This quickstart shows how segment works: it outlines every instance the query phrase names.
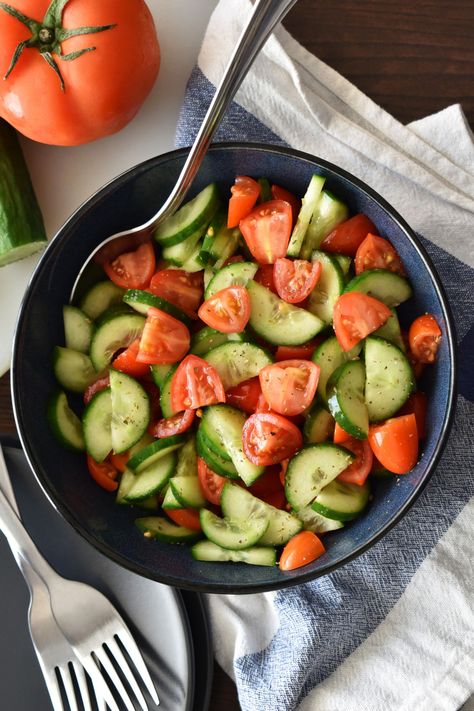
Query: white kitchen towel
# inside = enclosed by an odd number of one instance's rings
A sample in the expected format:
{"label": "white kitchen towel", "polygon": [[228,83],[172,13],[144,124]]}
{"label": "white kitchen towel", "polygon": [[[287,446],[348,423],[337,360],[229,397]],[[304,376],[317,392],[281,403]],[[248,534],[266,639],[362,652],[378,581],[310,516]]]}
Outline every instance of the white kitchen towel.
{"label": "white kitchen towel", "polygon": [[[217,661],[236,682],[243,711],[456,711],[474,691],[474,482],[472,459],[474,436],[474,313],[474,141],[460,106],[456,105],[405,127],[342,77],[303,48],[282,28],[277,28],[246,79],[214,140],[245,140],[287,145],[326,159],[353,173],[383,195],[419,234],[442,279],[454,313],[458,342],[459,374],[456,416],[446,450],[428,486],[402,521],[366,553],[339,570],[316,581],[282,591],[249,596],[208,596]],[[221,0],[211,18],[196,67],[190,79],[177,131],[177,146],[191,144],[251,6],[249,0]]]}

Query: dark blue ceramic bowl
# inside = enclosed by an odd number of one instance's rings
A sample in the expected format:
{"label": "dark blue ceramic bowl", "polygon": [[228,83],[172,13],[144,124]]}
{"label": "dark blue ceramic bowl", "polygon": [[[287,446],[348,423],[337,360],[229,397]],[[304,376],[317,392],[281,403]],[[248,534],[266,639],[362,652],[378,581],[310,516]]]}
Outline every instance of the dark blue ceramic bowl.
{"label": "dark blue ceramic bowl", "polygon": [[366,185],[344,171],[320,159],[290,150],[259,145],[226,144],[213,147],[206,157],[193,187],[194,194],[211,181],[217,181],[225,196],[236,175],[265,176],[302,196],[313,172],[325,174],[327,187],[348,204],[352,213],[363,212],[373,220],[380,235],[388,237],[399,252],[415,290],[415,295],[405,307],[410,318],[428,311],[435,315],[444,333],[437,364],[428,370],[424,387],[429,395],[428,432],[419,463],[408,476],[374,480],[374,500],[364,515],[342,530],[326,535],[327,552],[311,565],[288,573],[273,568],[244,565],[200,563],[192,560],[189,549],[145,540],[134,526],[135,510],[115,505],[114,497],[97,487],[88,474],[82,456],[63,450],[51,433],[45,416],[48,399],[56,386],[52,366],[52,346],[63,344],[62,305],[67,302],[79,269],[95,246],[106,236],[141,223],[151,216],[168,195],[184,162],[186,151],[175,151],[150,160],[126,172],[98,192],[71,217],[48,247],[34,274],[23,302],[16,330],[12,372],[12,385],[16,422],[27,458],[44,492],[63,517],[98,550],[135,573],[181,588],[211,592],[246,593],[276,589],[304,582],[330,572],[361,553],[383,536],[403,515],[417,498],[432,473],[445,442],[452,414],[455,371],[453,336],[449,310],[442,287],[428,257],[411,229],[386,201]]}

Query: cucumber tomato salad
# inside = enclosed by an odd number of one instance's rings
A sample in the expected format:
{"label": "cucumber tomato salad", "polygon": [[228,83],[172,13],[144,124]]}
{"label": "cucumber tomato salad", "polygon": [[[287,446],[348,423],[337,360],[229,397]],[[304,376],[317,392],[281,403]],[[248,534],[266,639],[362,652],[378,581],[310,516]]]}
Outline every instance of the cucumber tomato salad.
{"label": "cucumber tomato salad", "polygon": [[[373,475],[407,474],[415,466],[425,425],[426,397],[415,385],[425,365],[434,362],[442,331],[431,314],[420,314],[405,331],[400,327],[396,307],[411,298],[412,289],[397,251],[365,214],[349,215],[347,206],[324,187],[325,177],[314,174],[302,199],[263,178],[237,176],[229,200],[222,200],[215,184],[209,185],[157,229],[150,240],[116,255],[106,246],[97,258],[105,274],[76,304],[64,305],[65,345],[54,348],[54,371],[61,388],[51,399],[48,416],[54,432],[67,447],[86,453],[87,468],[96,483],[114,496],[118,505],[136,506],[138,530],[148,539],[190,544],[193,557],[200,561],[228,561],[295,569],[325,554],[324,537],[361,515],[370,502],[370,482]],[[79,414],[67,392],[81,395],[85,406]]]}

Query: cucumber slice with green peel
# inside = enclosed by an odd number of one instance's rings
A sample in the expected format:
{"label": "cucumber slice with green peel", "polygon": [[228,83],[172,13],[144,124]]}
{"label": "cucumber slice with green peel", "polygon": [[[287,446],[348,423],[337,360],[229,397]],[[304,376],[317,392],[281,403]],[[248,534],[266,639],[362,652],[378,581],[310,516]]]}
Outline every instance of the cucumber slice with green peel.
{"label": "cucumber slice with green peel", "polygon": [[227,228],[227,212],[223,210],[217,213],[211,222],[205,235],[199,253],[198,261],[203,265],[210,264],[222,263],[236,252],[239,246],[241,235],[239,228]]}
{"label": "cucumber slice with green peel", "polygon": [[194,435],[191,435],[182,447],[178,451],[177,455],[178,461],[177,459],[176,476],[179,477],[198,477],[196,440]]}
{"label": "cucumber slice with green peel", "polygon": [[117,504],[122,505],[129,504],[125,499],[126,495],[131,488],[135,482],[137,477],[131,470],[126,467],[121,475],[119,485],[116,496],[115,500]]}
{"label": "cucumber slice with green peel", "polygon": [[333,314],[335,303],[344,290],[345,284],[345,278],[337,260],[333,256],[317,250],[312,253],[312,262],[316,261],[320,262],[322,266],[321,273],[315,288],[310,295],[307,304],[307,309],[319,318],[326,324],[331,324],[333,320]]}
{"label": "cucumber slice with green peel", "polygon": [[337,225],[346,220],[349,216],[349,212],[347,206],[329,191],[323,190],[321,193],[315,209],[313,212],[310,223],[306,231],[300,253],[300,259],[310,259],[313,250],[318,249],[324,239]]}
{"label": "cucumber slice with green peel", "polygon": [[354,460],[354,456],[347,450],[331,443],[319,443],[305,446],[290,460],[285,478],[285,492],[287,500],[296,512],[311,503],[323,488],[333,480]]}
{"label": "cucumber slice with green peel", "polygon": [[260,204],[269,201],[273,199],[269,180],[265,177],[258,178],[258,183],[260,187],[260,194],[256,204]]}
{"label": "cucumber slice with green peel", "polygon": [[176,465],[176,456],[173,451],[148,466],[134,476],[134,481],[123,497],[124,501],[128,503],[133,503],[140,502],[152,496],[162,489],[170,479],[174,473]]}
{"label": "cucumber slice with green peel", "polygon": [[391,271],[380,269],[366,270],[352,279],[345,288],[345,292],[350,292],[355,291],[363,293],[377,299],[390,307],[396,306],[409,299],[412,295],[412,289],[407,279]]}
{"label": "cucumber slice with green peel", "polygon": [[141,439],[147,428],[150,421],[150,403],[147,393],[138,381],[126,374],[111,368],[109,373],[112,404],[112,417],[111,426],[113,451],[118,454],[123,453]]}
{"label": "cucumber slice with green peel", "polygon": [[212,295],[225,288],[232,286],[246,286],[253,278],[258,269],[258,265],[252,262],[237,262],[228,265],[218,271],[209,283],[205,291],[205,300],[209,299]]}
{"label": "cucumber slice with green peel", "polygon": [[83,393],[88,385],[97,377],[97,373],[89,356],[84,353],[67,348],[56,346],[53,352],[53,367],[56,378],[62,387],[76,393]]}
{"label": "cucumber slice with green peel", "polygon": [[210,448],[203,432],[202,428],[199,428],[196,435],[196,442],[198,454],[205,462],[210,469],[221,476],[233,479],[239,478],[238,473],[232,461],[224,458]]}
{"label": "cucumber slice with green peel", "polygon": [[[222,460],[232,462],[231,457],[225,445],[225,442],[221,433],[220,430],[216,431],[214,420],[214,411],[206,409],[203,412],[198,430],[199,438],[201,443]],[[245,421],[245,415],[243,421]]]}
{"label": "cucumber slice with green peel", "polygon": [[305,419],[303,430],[304,439],[306,443],[320,443],[332,438],[334,432],[335,422],[333,417],[326,407],[320,403],[316,403],[311,409]]}
{"label": "cucumber slice with green peel", "polygon": [[351,269],[353,261],[351,257],[341,254],[332,254],[331,256],[335,259],[339,266],[343,274],[345,279],[347,279]]}
{"label": "cucumber slice with green peel", "polygon": [[287,253],[288,257],[298,258],[312,217],[317,208],[321,193],[325,180],[323,176],[314,174],[312,177],[306,192],[302,200],[302,204],[297,219],[295,226],[291,235]]}
{"label": "cucumber slice with green peel", "polygon": [[182,267],[194,254],[197,247],[201,240],[205,227],[204,227],[191,234],[182,242],[163,248],[162,257],[171,264],[178,267]]}
{"label": "cucumber slice with green peel", "polygon": [[370,488],[367,482],[362,486],[342,482],[334,480],[320,492],[312,504],[314,511],[330,519],[343,522],[352,520],[358,516],[365,508],[369,500],[370,492]]}
{"label": "cucumber slice with green peel", "polygon": [[182,509],[183,507],[182,503],[176,498],[171,487],[167,484],[165,494],[162,505],[163,510],[167,510],[167,509],[171,510]]}
{"label": "cucumber slice with green peel", "polygon": [[135,523],[138,528],[143,534],[145,538],[155,539],[163,542],[179,544],[192,543],[201,537],[200,531],[189,529],[185,527],[176,525],[167,519],[157,516],[151,516],[136,519]]}
{"label": "cucumber slice with green peel", "polygon": [[240,486],[229,482],[225,484],[222,490],[221,501],[222,512],[225,518],[231,520],[244,520],[251,519],[258,514],[269,516],[269,526],[259,541],[260,545],[280,546],[284,545],[302,529],[301,521],[294,515],[288,512],[274,507],[258,498]]}
{"label": "cucumber slice with green peel", "polygon": [[150,510],[157,510],[159,506],[159,499],[157,495],[153,495],[139,502],[137,502],[137,506],[143,509]]}
{"label": "cucumber slice with green peel", "polygon": [[112,432],[111,428],[112,416],[112,401],[110,388],[107,388],[94,395],[86,407],[82,417],[82,422],[84,438],[87,452],[95,461],[102,462],[112,450]]}
{"label": "cucumber slice with green peel", "polygon": [[182,508],[194,508],[199,509],[205,506],[206,500],[203,495],[199,482],[198,477],[186,476],[174,476],[169,481],[170,487],[175,497],[181,504]]}
{"label": "cucumber slice with green peel", "polygon": [[327,339],[316,348],[312,357],[313,362],[317,364],[320,368],[320,372],[317,391],[323,401],[327,401],[326,390],[327,383],[331,375],[338,367],[344,363],[352,360],[358,356],[362,349],[362,343],[356,345],[354,348],[347,352],[343,350],[335,336],[332,336]]}
{"label": "cucumber slice with green peel", "polygon": [[209,540],[223,548],[234,550],[240,550],[252,547],[258,542],[265,532],[269,524],[269,517],[261,512],[255,512],[252,518],[237,521],[221,518],[207,509],[201,509],[200,514],[200,521],[202,530],[204,534]]}
{"label": "cucumber slice with green peel", "polygon": [[268,289],[254,281],[249,281],[246,287],[250,297],[251,305],[251,312],[249,324],[254,331],[268,342],[277,345],[300,345],[307,342],[323,329],[325,325],[322,320],[305,309],[287,303],[281,299]]}
{"label": "cucumber slice with green peel", "polygon": [[80,303],[80,309],[92,320],[96,319],[113,305],[121,304],[125,290],[116,285],[112,281],[106,280],[95,284],[84,296]]}
{"label": "cucumber slice with green peel", "polygon": [[171,364],[154,364],[150,366],[150,370],[152,377],[153,381],[157,387],[161,390],[166,379],[173,367]]}
{"label": "cucumber slice with green peel", "polygon": [[110,363],[117,350],[126,348],[134,341],[141,336],[145,322],[145,318],[141,315],[131,312],[132,313],[116,313],[105,319],[97,328],[91,340],[90,357],[93,365],[98,372],[106,368]]}
{"label": "cucumber slice with green peel", "polygon": [[85,442],[81,422],[79,418],[69,406],[66,394],[61,391],[57,391],[49,401],[47,413],[48,420],[53,432],[58,440],[66,447],[74,451],[84,451],[85,447]]}
{"label": "cucumber slice with green peel", "polygon": [[177,434],[172,436],[160,439],[153,442],[149,445],[140,450],[129,459],[128,466],[136,475],[156,462],[182,446],[186,440],[185,436],[181,434]]}
{"label": "cucumber slice with green peel", "polygon": [[391,307],[392,314],[382,326],[370,335],[379,337],[391,342],[404,352],[406,351],[406,347],[402,335],[397,313],[395,309]]}
{"label": "cucumber slice with green peel", "polygon": [[415,385],[415,381],[412,368],[406,356],[398,347],[386,340],[374,336],[370,336],[365,339],[364,352],[366,371],[365,396],[370,423],[393,417],[404,404],[412,392]]}
{"label": "cucumber slice with green peel", "polygon": [[185,271],[190,273],[194,273],[202,271],[203,267],[200,257],[202,246],[202,239],[197,244],[192,253],[189,257],[183,264],[181,268]]}
{"label": "cucumber slice with green peel", "polygon": [[320,533],[324,533],[340,529],[344,527],[344,522],[329,518],[317,512],[310,506],[306,506],[299,510],[296,514],[303,524],[303,528],[317,534]]}
{"label": "cucumber slice with green peel", "polygon": [[199,561],[216,562],[225,562],[244,563],[263,566],[276,566],[276,552],[274,548],[262,546],[256,546],[243,550],[236,551],[223,548],[209,540],[203,540],[194,544],[191,549],[191,553],[194,559]]}
{"label": "cucumber slice with green peel", "polygon": [[158,226],[154,234],[154,239],[164,247],[169,247],[181,243],[189,237],[199,231],[203,234],[206,226],[217,208],[219,199],[218,192],[216,184],[212,183],[206,187],[191,200],[184,204],[180,209]]}
{"label": "cucumber slice with green peel", "polygon": [[366,376],[363,361],[355,360],[339,366],[329,379],[327,385],[327,401],[330,412],[336,421],[348,434],[359,439],[366,439],[368,435],[369,423],[368,410],[364,394]]}
{"label": "cucumber slice with green peel", "polygon": [[206,326],[191,337],[191,344],[190,353],[202,357],[215,348],[227,342],[243,342],[249,339],[245,333],[233,333],[229,334],[220,332],[210,327]]}
{"label": "cucumber slice with green peel", "polygon": [[204,355],[203,358],[214,367],[218,374],[226,391],[242,382],[258,375],[262,368],[273,363],[273,359],[269,352],[255,344],[248,342],[227,342],[213,349]]}
{"label": "cucumber slice with green peel", "polygon": [[171,404],[171,385],[173,376],[177,369],[177,365],[172,365],[166,376],[160,389],[160,407],[164,418],[172,417],[176,413],[173,408]]}
{"label": "cucumber slice with green peel", "polygon": [[65,305],[63,308],[63,316],[66,348],[84,353],[88,353],[90,345],[93,329],[93,325],[91,320],[85,313],[75,306]]}
{"label": "cucumber slice with green peel", "polygon": [[254,465],[248,460],[243,451],[242,442],[242,432],[246,417],[244,413],[227,405],[213,405],[205,408],[201,423],[207,438],[211,437],[227,453],[241,478],[248,487],[264,472],[264,467]]}
{"label": "cucumber slice with green peel", "polygon": [[215,274],[215,271],[213,267],[207,267],[204,269],[203,278],[204,288],[205,290],[208,286],[211,280]]}
{"label": "cucumber slice with green peel", "polygon": [[128,289],[123,296],[123,301],[137,312],[146,316],[149,308],[152,307],[159,309],[188,325],[191,323],[190,317],[173,304],[147,291],[136,289]]}

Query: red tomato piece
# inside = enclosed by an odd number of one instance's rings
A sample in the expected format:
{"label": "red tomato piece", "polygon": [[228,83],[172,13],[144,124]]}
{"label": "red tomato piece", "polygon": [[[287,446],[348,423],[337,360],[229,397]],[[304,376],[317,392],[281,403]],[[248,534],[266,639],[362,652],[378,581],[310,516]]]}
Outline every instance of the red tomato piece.
{"label": "red tomato piece", "polygon": [[271,185],[271,191],[272,195],[275,200],[282,200],[289,203],[291,207],[292,211],[292,225],[294,225],[297,219],[301,206],[301,200],[294,195],[294,194],[282,187],[277,185]]}
{"label": "red tomato piece", "polygon": [[306,565],[312,562],[325,553],[325,548],[320,538],[310,531],[302,531],[291,538],[284,548],[280,557],[279,566],[281,570],[292,570]]}
{"label": "red tomato piece", "polygon": [[427,398],[426,394],[418,390],[417,392],[413,393],[403,407],[398,411],[397,416],[403,415],[414,414],[416,420],[418,436],[420,440],[425,438],[426,434],[427,404]]}
{"label": "red tomato piece", "polygon": [[292,304],[299,303],[305,300],[311,293],[315,287],[319,279],[322,268],[321,263],[317,261],[311,262],[306,260],[279,258],[274,265],[274,281],[277,292],[281,299]]}
{"label": "red tomato piece", "polygon": [[196,408],[227,401],[222,382],[215,368],[200,357],[193,355],[188,355],[180,364],[172,378],[171,387],[171,403],[174,411],[179,411]]}
{"label": "red tomato piece", "polygon": [[90,455],[86,455],[88,468],[91,475],[95,482],[105,490],[110,492],[115,491],[118,487],[118,483],[116,479],[118,475],[118,471],[110,462],[106,460],[100,463],[95,461]]}
{"label": "red tomato piece", "polygon": [[254,280],[260,284],[274,293],[277,294],[277,292],[274,280],[274,271],[273,264],[266,264],[260,266],[255,275]]}
{"label": "red tomato piece", "polygon": [[201,458],[198,458],[198,473],[199,483],[203,494],[207,501],[219,507],[221,498],[222,490],[226,482],[228,481],[226,477],[222,477],[209,468],[205,461]]}
{"label": "red tomato piece", "polygon": [[369,233],[374,233],[376,230],[375,226],[369,218],[365,215],[360,213],[341,223],[327,236],[326,236],[321,244],[320,249],[326,252],[343,254],[348,256],[355,257],[357,250]]}
{"label": "red tomato piece", "polygon": [[321,339],[316,338],[300,346],[278,346],[275,355],[275,361],[279,362],[287,360],[311,360],[314,351],[321,341]]}
{"label": "red tomato piece", "polygon": [[116,370],[118,370],[135,378],[142,378],[149,374],[149,364],[138,362],[137,357],[140,346],[140,339],[136,339],[130,346],[115,358],[112,363],[112,367]]}
{"label": "red tomato piece", "polygon": [[262,393],[259,378],[260,377],[256,376],[248,380],[242,382],[226,391],[226,402],[231,405],[249,414],[253,414],[256,410],[258,405],[259,399]]}
{"label": "red tomato piece", "polygon": [[385,304],[374,298],[359,292],[348,292],[339,297],[334,308],[333,317],[333,323],[336,337],[343,350],[347,351],[354,347],[358,342],[377,329],[388,319],[391,314],[390,310]]}
{"label": "red tomato piece", "polygon": [[395,249],[389,241],[376,235],[369,233],[360,245],[357,250],[355,258],[355,270],[357,275],[366,270],[373,269],[385,269],[399,274],[405,277],[405,272],[400,257]]}
{"label": "red tomato piece", "polygon": [[287,202],[279,200],[273,200],[261,204],[254,208],[250,214],[239,222],[239,226],[248,248],[255,259],[261,264],[274,264],[277,259],[286,255],[292,228],[292,221],[291,206]]}
{"label": "red tomato piece", "polygon": [[195,410],[191,409],[187,409],[169,418],[164,418],[159,420],[150,431],[151,435],[158,438],[162,438],[180,434],[188,430],[194,422],[195,416]]}
{"label": "red tomato piece", "polygon": [[241,255],[234,255],[232,256],[227,258],[223,264],[223,266],[227,266],[227,265],[240,262],[244,262],[245,261],[243,256]]}
{"label": "red tomato piece", "polygon": [[104,375],[99,377],[94,381],[87,386],[84,393],[83,398],[84,404],[87,405],[95,394],[109,387],[110,383],[109,372]]}
{"label": "red tomato piece", "polygon": [[203,285],[203,272],[190,273],[180,269],[162,269],[154,274],[150,281],[149,290],[155,295],[162,298],[176,306],[188,314],[194,316],[197,311],[202,300],[204,288]]}
{"label": "red tomato piece", "polygon": [[167,509],[165,510],[168,517],[176,524],[192,530],[199,531],[201,530],[199,511],[192,508],[185,508],[181,509]]}
{"label": "red tomato piece", "polygon": [[119,454],[111,452],[107,458],[113,467],[119,472],[123,473],[130,457],[129,451]]}
{"label": "red tomato piece", "polygon": [[351,435],[350,435],[335,421],[335,426],[333,438],[333,442],[336,444],[344,443],[351,439]]}
{"label": "red tomato piece", "polygon": [[286,473],[289,463],[289,459],[284,459],[280,464],[281,469],[280,474],[280,480],[283,487],[285,487],[286,477]]}
{"label": "red tomato piece", "polygon": [[268,499],[265,498],[268,494],[281,491],[283,487],[280,481],[280,475],[281,467],[280,463],[275,465],[266,467],[264,473],[248,488],[256,497],[266,501]]}
{"label": "red tomato piece", "polygon": [[361,440],[351,437],[347,440],[342,445],[356,455],[356,459],[344,470],[336,478],[343,482],[362,486],[365,482],[372,469],[373,459],[373,454],[370,445],[367,440]]}
{"label": "red tomato piece", "polygon": [[302,445],[303,441],[302,435],[298,427],[287,419],[273,412],[257,413],[249,417],[244,425],[242,436],[244,452],[249,460],[259,466],[267,466],[278,463],[285,459],[291,458]]}
{"label": "red tomato piece", "polygon": [[318,365],[309,360],[289,360],[266,366],[260,372],[259,377],[263,395],[272,410],[281,414],[290,416],[301,414],[311,403],[314,398],[318,384],[320,369]]}
{"label": "red tomato piece", "polygon": [[229,201],[227,227],[232,228],[237,227],[240,221],[247,216],[255,205],[260,194],[260,186],[258,182],[247,176],[237,176],[235,180],[235,185],[231,187],[231,192],[232,196]]}
{"label": "red tomato piece", "polygon": [[145,289],[148,285],[155,270],[156,260],[153,244],[149,241],[142,244],[134,251],[123,253],[110,261],[106,262],[102,265],[108,277],[116,284],[120,287],[126,289]]}
{"label": "red tomato piece", "polygon": [[397,474],[406,474],[415,466],[418,456],[418,435],[415,414],[410,414],[389,419],[383,424],[370,426],[368,438],[371,449],[378,460],[388,471]]}
{"label": "red tomato piece", "polygon": [[243,331],[249,320],[251,307],[250,302],[250,298],[246,289],[242,286],[231,286],[221,290],[214,294],[201,305],[198,312],[199,318],[209,326],[223,333],[239,333]]}
{"label": "red tomato piece", "polygon": [[152,307],[148,309],[146,321],[140,341],[140,346],[137,358],[138,362],[150,364],[159,363],[174,363],[181,359],[189,350],[190,342],[190,334],[188,328],[181,321],[158,309]]}
{"label": "red tomato piece", "polygon": [[408,336],[410,349],[415,359],[421,363],[428,364],[435,362],[442,335],[441,330],[435,318],[432,314],[424,314],[414,320],[410,327]]}

